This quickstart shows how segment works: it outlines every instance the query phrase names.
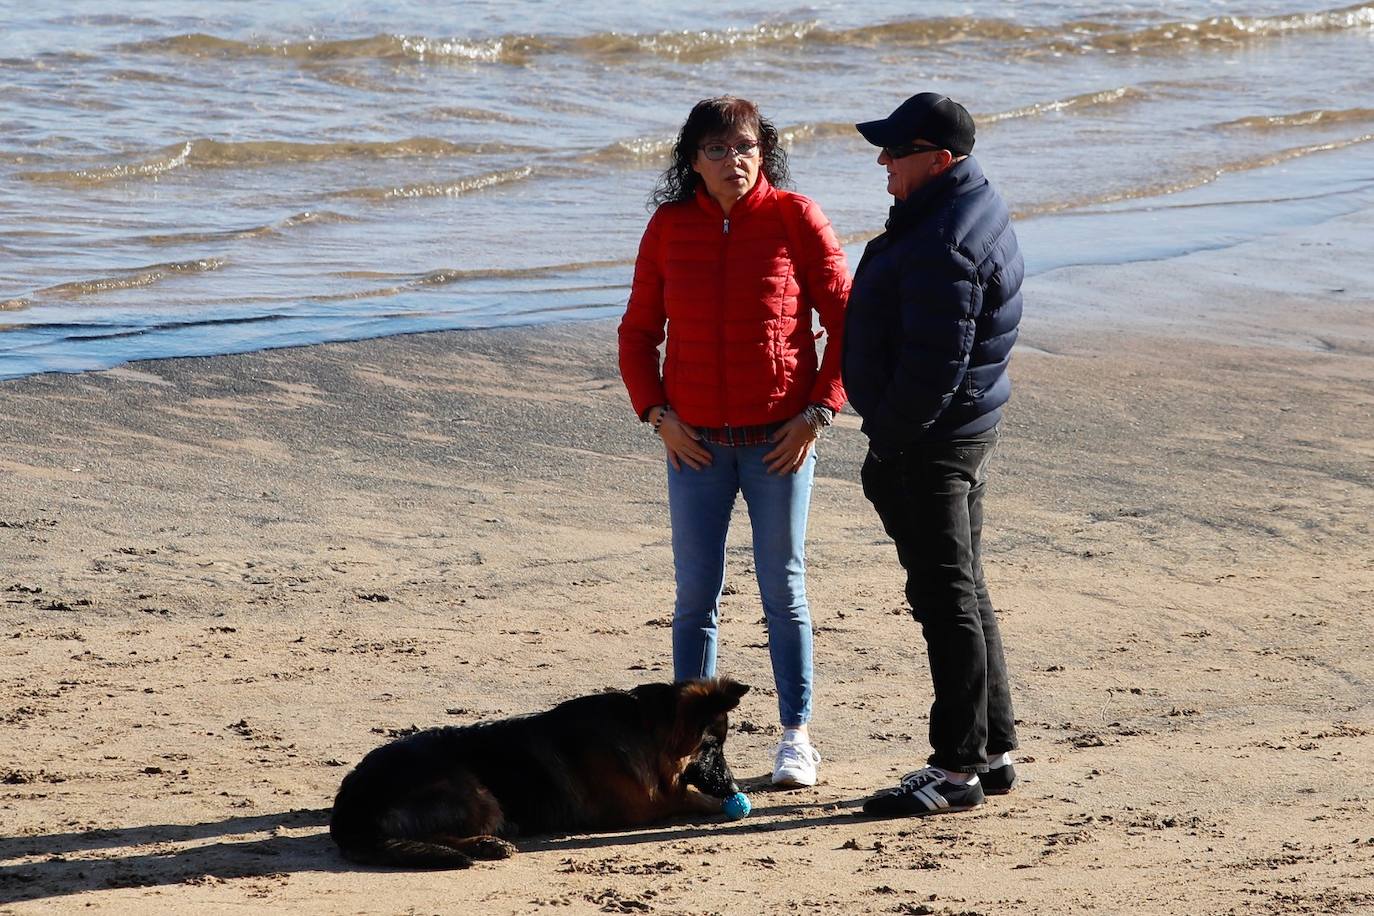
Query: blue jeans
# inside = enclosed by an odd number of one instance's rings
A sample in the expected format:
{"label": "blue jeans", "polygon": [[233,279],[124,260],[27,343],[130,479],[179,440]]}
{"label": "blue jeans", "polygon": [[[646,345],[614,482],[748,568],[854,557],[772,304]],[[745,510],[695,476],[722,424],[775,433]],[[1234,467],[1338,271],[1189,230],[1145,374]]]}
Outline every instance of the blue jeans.
{"label": "blue jeans", "polygon": [[726,538],[736,494],[743,492],[750,516],[756,573],[768,628],[770,653],[782,726],[795,727],[809,722],[812,690],[812,629],[805,589],[804,540],[816,458],[814,448],[797,473],[768,474],[763,458],[773,445],[729,446],[703,442],[714,461],[700,470],[667,468],[677,597],[672,630],[675,680],[713,677],[716,669],[720,597],[724,583]]}

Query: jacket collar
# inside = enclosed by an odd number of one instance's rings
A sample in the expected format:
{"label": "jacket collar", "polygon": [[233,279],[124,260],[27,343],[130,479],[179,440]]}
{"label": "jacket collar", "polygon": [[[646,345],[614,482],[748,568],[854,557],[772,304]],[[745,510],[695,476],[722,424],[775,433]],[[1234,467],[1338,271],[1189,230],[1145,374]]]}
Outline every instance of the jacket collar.
{"label": "jacket collar", "polygon": [[[765,201],[776,193],[761,169],[760,169],[756,183],[745,196],[734,204],[729,218],[733,220],[744,214],[757,208]],[[698,206],[714,217],[720,219],[725,219],[723,208],[707,191],[704,182],[699,182],[696,189],[696,201]]]}
{"label": "jacket collar", "polygon": [[959,193],[964,189],[980,183],[985,179],[979,163],[970,155],[905,199],[894,203],[890,209],[886,227],[887,232],[897,232],[918,222],[936,206],[947,198]]}

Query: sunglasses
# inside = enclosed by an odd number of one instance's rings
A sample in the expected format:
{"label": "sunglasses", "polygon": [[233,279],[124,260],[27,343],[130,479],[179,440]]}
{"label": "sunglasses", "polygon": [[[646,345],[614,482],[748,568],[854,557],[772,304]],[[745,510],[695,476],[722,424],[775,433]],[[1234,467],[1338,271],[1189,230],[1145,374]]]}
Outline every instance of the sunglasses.
{"label": "sunglasses", "polygon": [[760,144],[756,141],[742,141],[732,146],[722,143],[708,143],[699,147],[709,161],[720,161],[732,152],[742,158],[751,158],[757,154]]}
{"label": "sunglasses", "polygon": [[925,152],[942,151],[943,147],[919,144],[911,144],[907,145],[890,147],[883,147],[883,152],[887,155],[889,159],[896,160],[918,153]]}

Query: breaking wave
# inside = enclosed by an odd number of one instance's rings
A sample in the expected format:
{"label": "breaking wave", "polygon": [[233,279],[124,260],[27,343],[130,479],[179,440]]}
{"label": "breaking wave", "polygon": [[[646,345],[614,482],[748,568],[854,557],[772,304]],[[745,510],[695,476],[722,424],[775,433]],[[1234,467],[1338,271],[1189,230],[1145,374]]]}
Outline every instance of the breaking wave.
{"label": "breaking wave", "polygon": [[1122,29],[1111,23],[1083,22],[1068,24],[1072,34],[1047,42],[1046,49],[1058,52],[1146,53],[1199,47],[1236,45],[1300,34],[1374,29],[1374,5],[1361,3],[1333,10],[1264,16],[1217,16],[1195,21],[1168,22],[1137,29]]}
{"label": "breaking wave", "polygon": [[275,223],[235,229],[205,232],[201,231],[145,235],[134,237],[131,241],[158,246],[168,246],[228,241],[275,236],[285,231],[301,226],[356,222],[355,218],[330,211],[307,211],[295,214]]}
{"label": "breaking wave", "polygon": [[1170,181],[1134,187],[1127,190],[1092,196],[1050,202],[1021,209],[1013,214],[1013,218],[1020,219],[1130,200],[1162,196],[1188,190],[1208,184],[1225,175],[1269,167],[1311,155],[1343,149],[1374,140],[1374,132],[1359,136],[1321,143],[1299,146],[1238,160]]}
{"label": "breaking wave", "polygon": [[18,177],[28,180],[78,186],[98,185],[114,181],[155,178],[177,169],[254,167],[317,162],[354,158],[386,159],[393,158],[433,158],[508,154],[515,152],[530,152],[526,148],[490,143],[459,143],[431,137],[416,137],[397,141],[340,141],[317,143],[266,140],[229,142],[203,138],[166,147],[140,160],[71,170],[21,172]]}
{"label": "breaking wave", "polygon": [[1133,103],[1146,99],[1149,95],[1145,90],[1131,86],[1125,86],[1112,89],[1080,94],[1068,98],[1033,104],[1005,112],[976,116],[977,123],[984,124],[1035,116],[1056,112]]}
{"label": "breaking wave", "polygon": [[575,37],[523,34],[480,38],[438,37],[384,34],[348,39],[266,42],[241,41],[200,33],[178,35],[125,45],[125,50],[214,58],[277,57],[304,62],[362,60],[481,63],[523,65],[537,56],[558,53],[587,57],[608,63],[647,56],[692,61],[766,49],[786,50],[816,45],[843,48],[932,47],[963,42],[1002,43],[1016,56],[1074,53],[1154,53],[1180,49],[1241,44],[1299,34],[1374,29],[1374,5],[1362,3],[1330,10],[1261,16],[1229,15],[1140,26],[1107,20],[1077,20],[1052,26],[1022,25],[1008,19],[980,17],[923,17],[843,29],[827,28],[816,21],[768,22],[739,28],[629,33],[610,31]]}
{"label": "breaking wave", "polygon": [[584,271],[631,266],[634,262],[631,258],[585,261],[523,268],[439,269],[416,274],[390,275],[361,271],[340,275],[351,279],[396,281],[388,285],[357,290],[352,292],[311,297],[311,301],[326,302],[389,297],[421,289],[450,285],[474,280],[544,278],[574,275]]}
{"label": "breaking wave", "polygon": [[548,41],[531,36],[512,36],[483,39],[438,39],[421,36],[381,35],[356,39],[266,42],[248,42],[222,38],[204,33],[192,33],[139,42],[124,46],[126,50],[141,52],[174,53],[194,57],[220,58],[277,57],[306,62],[325,62],[353,59],[396,60],[441,60],[495,63],[524,63],[531,55],[553,50]]}
{"label": "breaking wave", "polygon": [[229,263],[224,258],[204,258],[189,261],[160,263],[117,271],[109,276],[64,283],[40,289],[30,296],[0,302],[0,309],[13,309],[25,307],[35,299],[74,299],[108,292],[148,286],[174,276],[215,271]]}
{"label": "breaking wave", "polygon": [[[1132,103],[1147,99],[1150,93],[1132,85],[1076,95],[1068,98],[1036,103],[1005,112],[974,115],[978,124],[987,124],[1057,112]],[[619,141],[585,154],[582,159],[589,162],[631,163],[662,162],[670,156],[676,140],[676,136],[658,136]],[[855,135],[854,121],[819,121],[777,127],[780,141],[785,148],[807,141]]]}
{"label": "breaking wave", "polygon": [[531,167],[520,167],[444,182],[431,182],[385,187],[367,187],[335,192],[329,196],[379,201],[440,197],[454,197],[529,178],[534,173]]}
{"label": "breaking wave", "polygon": [[1364,108],[1354,108],[1341,110],[1317,109],[1294,113],[1264,116],[1251,116],[1223,123],[1219,127],[1247,129],[1260,131],[1279,130],[1302,127],[1369,122],[1374,122],[1374,109]]}

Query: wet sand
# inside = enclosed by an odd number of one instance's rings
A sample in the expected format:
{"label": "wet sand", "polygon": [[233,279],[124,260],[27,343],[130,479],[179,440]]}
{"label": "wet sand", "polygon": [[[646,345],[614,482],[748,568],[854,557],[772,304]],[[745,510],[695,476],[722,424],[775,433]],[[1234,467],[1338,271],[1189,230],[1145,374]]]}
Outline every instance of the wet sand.
{"label": "wet sand", "polygon": [[856,816],[863,796],[923,761],[929,686],[919,629],[904,610],[896,557],[856,483],[865,441],[848,413],[823,441],[808,549],[819,680],[813,734],[824,757],[821,786],[779,793],[765,788],[777,717],[742,509],[732,533],[720,668],[755,687],[735,717],[728,756],[751,787],[755,813],[742,822],[684,821],[604,835],[534,838],[515,859],[448,874],[361,870],[339,860],[323,826],[341,775],[371,747],[408,729],[532,711],[578,694],[670,678],[671,563],[660,450],[629,412],[615,366],[614,322],[435,334],[226,357],[140,363],[107,372],[0,382],[0,912],[651,912],[1331,914],[1374,909],[1374,797],[1366,786],[1374,741],[1374,270],[1367,258],[1374,214],[1365,212],[1278,238],[1157,263],[1062,270],[1030,281],[1013,399],[989,494],[986,571],[1002,617],[1021,732],[1022,786],[973,814],[883,822]]}

